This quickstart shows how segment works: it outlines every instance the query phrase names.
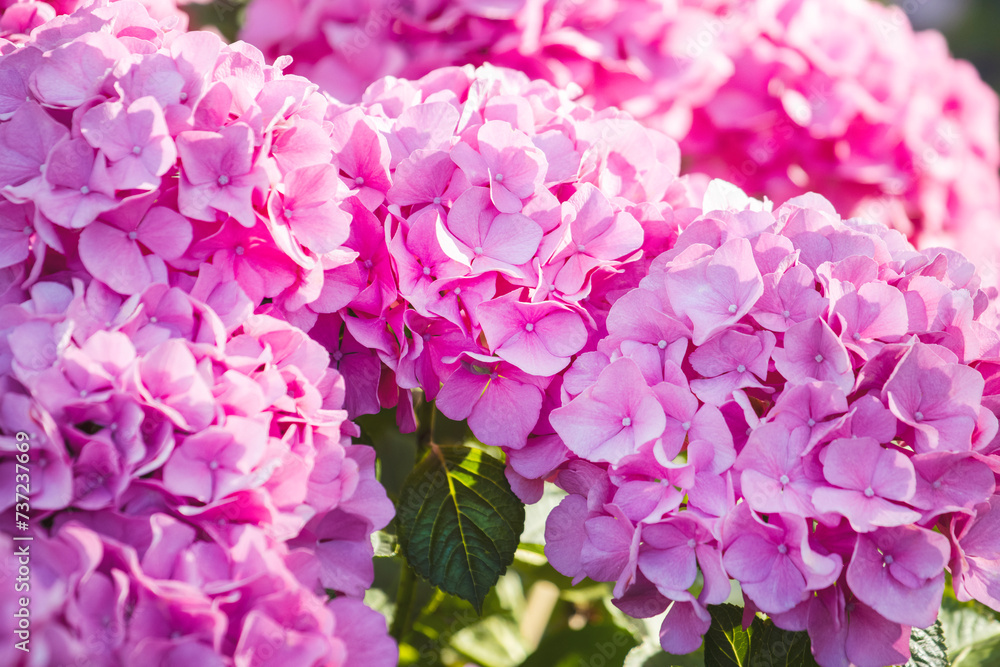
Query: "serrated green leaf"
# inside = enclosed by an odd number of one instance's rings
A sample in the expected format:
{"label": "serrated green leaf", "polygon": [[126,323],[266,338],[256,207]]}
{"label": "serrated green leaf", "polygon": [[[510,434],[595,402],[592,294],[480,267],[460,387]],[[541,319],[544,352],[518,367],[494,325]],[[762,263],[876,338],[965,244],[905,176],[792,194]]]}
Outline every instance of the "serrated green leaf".
{"label": "serrated green leaf", "polygon": [[711,614],[711,624],[705,636],[705,667],[747,667],[750,663],[753,634],[760,625],[758,620],[745,631],[742,626],[743,609],[734,605],[724,604],[708,607]]}
{"label": "serrated green leaf", "polygon": [[750,663],[751,667],[818,667],[816,662],[811,653],[811,643],[807,632],[799,632],[787,631],[778,627],[769,619],[760,623],[753,636],[753,649]]}
{"label": "serrated green leaf", "polygon": [[504,463],[480,450],[462,446],[433,445],[407,478],[400,493],[397,510],[396,525],[401,551],[415,572],[443,590],[469,601],[481,612],[485,596],[512,562],[524,524],[524,506],[512,491],[504,474]]}
{"label": "serrated green leaf", "polygon": [[943,628],[939,619],[934,625],[927,629],[913,628],[911,632],[910,645],[911,659],[907,662],[905,667],[946,667],[950,666]]}

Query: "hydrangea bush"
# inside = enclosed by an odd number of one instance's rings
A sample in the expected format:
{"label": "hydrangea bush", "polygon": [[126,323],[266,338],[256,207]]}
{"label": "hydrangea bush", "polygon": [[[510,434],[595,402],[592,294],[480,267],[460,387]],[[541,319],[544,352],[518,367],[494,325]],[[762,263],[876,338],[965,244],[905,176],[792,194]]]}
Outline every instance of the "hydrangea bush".
{"label": "hydrangea bush", "polygon": [[[894,666],[910,656],[911,629],[934,624],[949,575],[954,596],[1000,610],[996,496],[1000,360],[996,292],[957,251],[908,243],[960,245],[997,210],[996,99],[930,35],[914,35],[900,15],[858,1],[819,10],[816,1],[682,3],[674,8],[590,3],[298,6],[289,14],[256,0],[245,35],[279,36],[272,65],[255,46],[185,29],[173,10],[126,0],[85,5],[14,5],[0,20],[0,318],[0,515],[0,563],[17,563],[18,514],[31,516],[33,654],[6,643],[0,651],[3,664],[383,666],[403,657],[418,574],[440,588],[427,607],[439,610],[449,591],[481,608],[517,548],[525,503],[541,499],[549,480],[565,493],[544,529],[548,560],[568,578],[613,582],[614,605],[635,619],[664,615],[658,643],[672,654],[696,651],[735,589],[742,592],[744,621],[795,632],[821,666]],[[393,407],[399,432],[417,431],[418,461],[391,503],[355,419]],[[373,539],[387,547],[401,574],[389,638],[384,617],[361,602],[375,578]],[[435,440],[434,408],[504,455]],[[681,152],[671,135],[682,140],[691,170],[728,176],[735,184],[681,175]],[[3,597],[0,629],[14,633],[21,601]],[[914,87],[916,58],[941,81],[933,93]],[[15,482],[28,461],[31,503],[18,504]],[[350,50],[384,31],[384,50]],[[395,537],[373,537],[398,510]],[[750,199],[738,185],[786,203]],[[401,465],[383,445],[382,466]]]}
{"label": "hydrangea bush", "polygon": [[384,75],[418,78],[441,66],[488,63],[517,69],[564,89],[579,85],[589,106],[621,108],[680,142],[687,172],[725,178],[746,190],[779,201],[809,191],[821,192],[844,214],[858,215],[898,228],[920,247],[943,245],[959,248],[994,273],[1000,199],[997,98],[968,63],[952,60],[939,32],[914,33],[902,9],[864,0],[831,3],[820,0],[685,0],[669,3],[636,0],[623,3],[596,3],[577,0],[403,3],[396,0],[345,2],[337,0],[252,0],[241,35],[272,58],[291,53],[295,69],[343,100],[356,101],[371,82]]}
{"label": "hydrangea bush", "polygon": [[[283,74],[247,44],[227,45],[213,33],[181,33],[173,20],[157,21],[138,3],[119,2],[52,19],[0,58],[5,100],[0,118],[0,466],[3,471],[3,562],[14,562],[15,473],[25,440],[30,443],[32,546],[31,612],[34,652],[27,656],[4,641],[2,664],[131,664],[151,660],[164,665],[393,665],[397,654],[382,616],[360,602],[373,577],[371,533],[389,523],[395,510],[375,476],[375,450],[350,441],[358,432],[344,409],[346,386],[325,348],[297,327],[257,306],[283,294],[286,302],[324,276],[315,267],[348,264],[356,254],[343,246],[351,220],[323,185],[336,181],[329,116],[339,112],[307,80]],[[2,628],[13,637],[16,598],[4,593]]]}
{"label": "hydrangea bush", "polygon": [[934,624],[948,571],[959,600],[975,599],[997,610],[996,472],[1000,467],[995,378],[1000,354],[995,315],[969,261],[945,249],[915,251],[898,232],[842,218],[818,195],[803,195],[773,209],[718,181],[709,188],[702,214],[682,231],[674,248],[656,258],[639,286],[616,301],[607,319],[607,334],[564,375],[562,404],[549,414],[551,426],[573,454],[554,479],[569,494],[548,518],[546,551],[552,565],[568,576],[615,582],[616,604],[627,613],[645,618],[668,610],[659,636],[666,651],[685,654],[698,648],[711,620],[706,608],[730,597],[730,578],[740,584],[748,611],[762,611],[784,630],[807,630],[819,665],[898,665],[909,660],[910,629]]}

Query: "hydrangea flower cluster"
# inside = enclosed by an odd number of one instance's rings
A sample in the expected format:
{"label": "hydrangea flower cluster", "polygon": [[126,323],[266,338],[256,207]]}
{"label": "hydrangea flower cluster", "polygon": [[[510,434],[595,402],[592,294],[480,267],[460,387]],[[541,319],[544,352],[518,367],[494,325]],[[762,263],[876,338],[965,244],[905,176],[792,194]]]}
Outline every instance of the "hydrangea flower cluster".
{"label": "hydrangea flower cluster", "polygon": [[[117,0],[1,0],[0,5],[0,52],[7,53],[17,44],[28,40],[32,30],[52,21],[58,16],[71,14],[86,6],[96,7]],[[151,17],[162,22],[163,27],[183,32],[188,28],[189,16],[177,6],[189,3],[184,0],[139,0]],[[206,0],[189,0],[195,2],[203,2]]]}
{"label": "hydrangea flower cluster", "polygon": [[[32,580],[33,664],[130,664],[151,659],[163,665],[393,665],[397,654],[382,617],[359,600],[373,579],[371,534],[391,521],[394,509],[376,479],[374,449],[350,443],[357,431],[343,406],[348,392],[325,347],[283,318],[279,307],[323,290],[323,267],[351,266],[356,253],[342,246],[351,222],[332,161],[333,125],[326,118],[341,111],[301,77],[285,76],[248,44],[225,45],[216,34],[176,32],[173,21],[157,22],[139,4],[125,1],[83,9],[35,29],[24,44],[0,57],[0,195],[0,463],[7,491],[0,505],[12,528],[17,433],[27,434],[31,445],[31,524],[38,555]],[[0,662],[17,666],[26,655],[6,643]],[[4,563],[15,562],[9,534],[0,534]],[[15,618],[3,607],[5,629]]]}
{"label": "hydrangea flower cluster", "polygon": [[384,75],[418,78],[441,66],[485,63],[514,68],[564,89],[579,84],[589,105],[620,108],[681,142],[686,171],[723,178],[778,202],[810,190],[823,194],[840,210],[899,228],[920,247],[948,244],[959,248],[977,262],[993,261],[999,245],[983,244],[983,239],[994,239],[1000,200],[997,98],[968,63],[951,60],[943,37],[935,32],[914,33],[902,9],[864,0],[831,3],[820,0],[683,0],[667,3],[644,0],[598,4],[576,0],[402,3],[395,0],[370,0],[365,2],[252,0],[241,36],[272,57],[291,53],[295,68],[343,100],[357,100],[371,82]]}
{"label": "hydrangea flower cluster", "polygon": [[687,186],[677,177],[678,153],[675,142],[613,110],[597,113],[575,104],[549,84],[531,81],[512,69],[446,68],[415,82],[387,79],[370,88],[360,104],[333,118],[336,161],[353,196],[351,232],[345,244],[358,255],[353,264],[326,270],[326,282],[351,299],[324,297],[291,311],[298,304],[285,300],[283,315],[326,344],[347,381],[349,413],[361,415],[398,404],[397,418],[404,429],[413,428],[412,388],[421,388],[450,419],[466,420],[481,441],[505,448],[523,448],[538,421],[547,388],[600,330],[614,294],[636,284],[644,269],[643,252],[657,254],[672,244],[678,223],[672,203],[686,211]]}
{"label": "hydrangea flower cluster", "polygon": [[607,335],[562,377],[562,402],[547,419],[568,452],[554,479],[569,494],[548,518],[546,555],[567,576],[615,582],[616,604],[633,616],[650,617],[668,609],[660,640],[669,653],[696,650],[710,623],[706,605],[722,603],[730,594],[730,579],[740,583],[748,612],[765,611],[783,629],[809,631],[814,655],[823,667],[895,665],[908,661],[910,628],[931,626],[937,615],[948,570],[960,600],[975,599],[1000,610],[996,478],[1000,468],[998,425],[1000,350],[994,315],[970,263],[957,253],[943,249],[915,251],[899,232],[839,217],[826,199],[809,193],[775,208],[749,199],[733,186],[716,181],[708,188],[703,213],[682,231],[674,248],[656,258],[640,286],[617,299],[607,319]]}

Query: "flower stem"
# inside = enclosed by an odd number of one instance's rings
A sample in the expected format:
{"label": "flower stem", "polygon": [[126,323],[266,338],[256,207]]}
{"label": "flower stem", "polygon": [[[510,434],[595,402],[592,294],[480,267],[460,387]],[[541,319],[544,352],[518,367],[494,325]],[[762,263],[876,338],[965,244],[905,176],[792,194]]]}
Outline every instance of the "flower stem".
{"label": "flower stem", "polygon": [[435,405],[432,401],[428,401],[424,395],[421,395],[419,404],[417,408],[416,449],[416,455],[418,463],[424,453],[429,450],[433,439],[436,412]]}
{"label": "flower stem", "polygon": [[409,633],[417,580],[416,576],[411,567],[404,561],[401,567],[400,578],[396,598],[396,608],[389,634],[399,643]]}

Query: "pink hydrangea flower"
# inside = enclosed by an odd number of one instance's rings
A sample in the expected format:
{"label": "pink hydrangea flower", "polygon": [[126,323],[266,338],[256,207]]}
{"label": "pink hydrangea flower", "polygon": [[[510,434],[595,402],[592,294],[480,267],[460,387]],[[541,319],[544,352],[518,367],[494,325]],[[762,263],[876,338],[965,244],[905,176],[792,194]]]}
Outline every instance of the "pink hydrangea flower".
{"label": "pink hydrangea flower", "polygon": [[[374,449],[350,442],[358,433],[344,405],[356,408],[369,380],[297,325],[311,330],[321,316],[343,324],[337,312],[362,292],[357,250],[347,245],[360,200],[344,185],[333,159],[334,118],[341,110],[302,78],[285,76],[248,45],[228,46],[209,33],[180,33],[175,17],[154,18],[138,3],[125,1],[85,7],[33,29],[16,50],[0,47],[0,86],[7,101],[23,97],[0,114],[0,244],[0,467],[13,482],[19,432],[31,438],[33,537],[39,553],[32,579],[32,653],[0,648],[3,664],[28,665],[36,657],[68,664],[328,665],[395,665],[398,652],[381,616],[360,601],[374,578],[372,535],[391,521],[394,508],[376,478]],[[10,558],[16,543],[0,530],[0,549]],[[15,491],[7,486],[0,511],[9,510]],[[355,352],[350,333],[338,347]],[[380,361],[371,350],[376,386]],[[371,331],[357,332],[369,344]]]}
{"label": "pink hydrangea flower", "polygon": [[[1000,212],[998,100],[969,63],[952,59],[940,33],[913,31],[903,9],[866,0],[850,0],[832,6],[822,0],[763,2],[735,0],[686,0],[665,4],[635,0],[594,6],[590,3],[473,2],[403,5],[387,0],[343,4],[327,0],[253,0],[240,36],[274,58],[291,54],[295,72],[309,77],[337,98],[354,103],[382,75],[417,79],[445,66],[486,63],[513,68],[562,88],[579,87],[582,101],[597,108],[618,107],[680,142],[688,171],[730,180],[750,193],[781,201],[808,191],[820,192],[845,214],[858,215],[898,228],[921,248],[943,245],[962,249],[995,278],[995,221]],[[518,211],[518,196],[491,177],[483,159],[462,163],[476,184],[488,184],[500,210]],[[505,132],[517,134],[528,106],[511,102]],[[601,178],[614,180],[627,166],[610,162]],[[524,179],[538,173],[537,158],[524,158]],[[644,148],[640,135],[635,135],[637,153]],[[499,170],[505,178],[522,179]]]}
{"label": "pink hydrangea flower", "polygon": [[[827,201],[810,194],[775,207],[751,200],[730,185],[713,181],[706,193],[704,210],[679,233],[674,248],[653,259],[637,287],[614,301],[606,320],[607,332],[564,373],[559,402],[547,415],[552,434],[547,468],[511,459],[519,474],[552,479],[569,494],[548,519],[546,534],[550,562],[565,575],[615,581],[616,603],[626,612],[646,617],[667,610],[660,641],[669,652],[695,650],[708,627],[706,606],[726,599],[729,577],[739,582],[747,603],[787,629],[808,630],[819,665],[891,665],[907,660],[910,627],[927,627],[938,617],[945,573],[950,570],[962,599],[975,599],[998,609],[998,542],[992,535],[998,429],[995,373],[1000,347],[991,325],[994,307],[961,256],[945,251],[917,251],[897,232],[839,217]],[[792,275],[797,312],[767,293]],[[969,315],[955,318],[951,299],[961,303]],[[648,488],[640,504],[627,489]],[[705,586],[694,595],[698,572]]]}
{"label": "pink hydrangea flower", "polygon": [[[282,316],[310,331],[326,345],[349,381],[347,406],[352,416],[396,405],[401,428],[413,424],[412,406],[391,388],[422,388],[448,418],[467,420],[476,437],[489,444],[517,451],[546,428],[543,405],[558,403],[559,378],[575,359],[591,351],[613,300],[639,280],[647,246],[659,248],[677,231],[673,212],[687,209],[688,183],[677,177],[676,144],[614,110],[596,113],[572,102],[566,93],[507,69],[446,69],[418,81],[386,80],[371,88],[358,104],[331,111],[333,159],[342,182],[332,190],[347,197],[340,209],[350,214],[350,233],[328,263],[311,268],[323,286],[315,299],[274,295]],[[647,235],[638,217],[658,217],[658,233]],[[642,141],[657,147],[654,155],[636,149]],[[280,218],[274,198],[269,208],[273,226]]]}

